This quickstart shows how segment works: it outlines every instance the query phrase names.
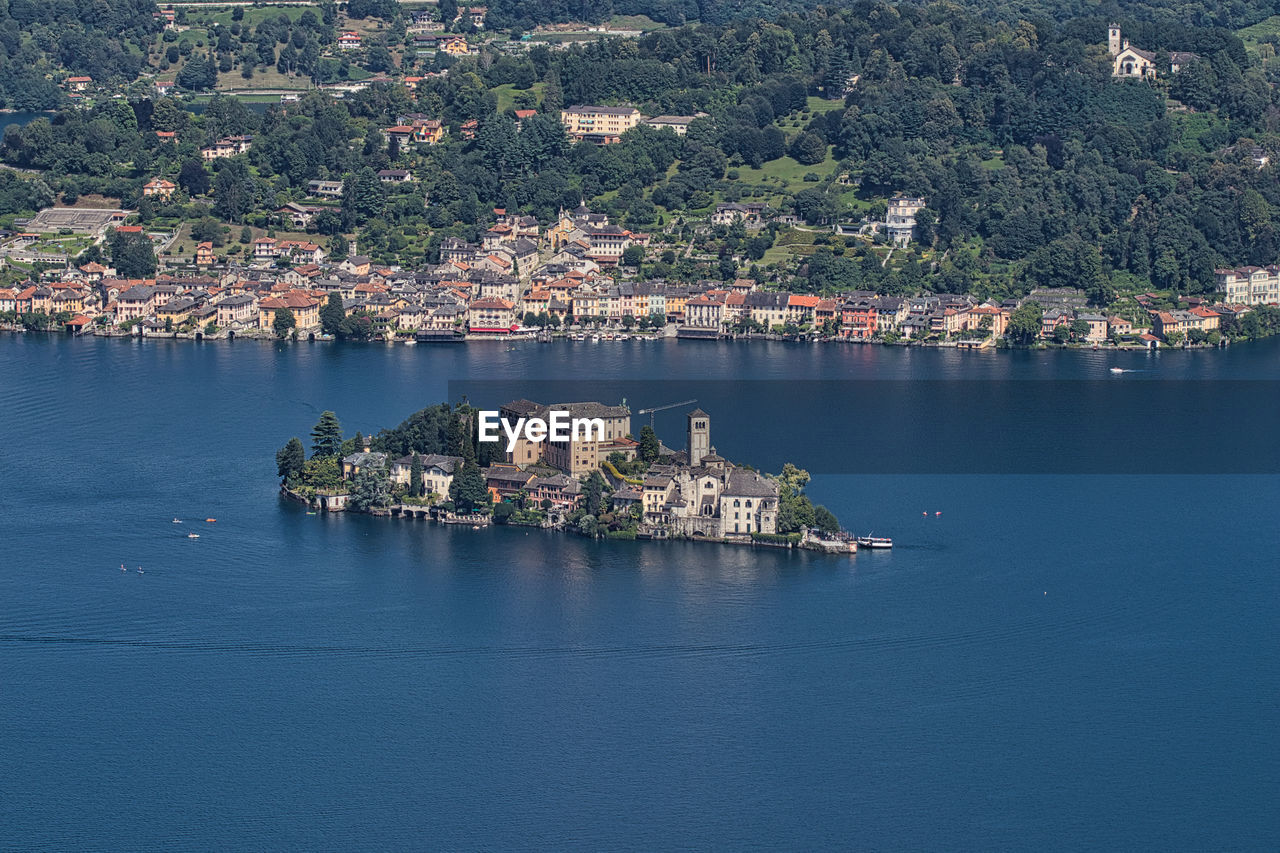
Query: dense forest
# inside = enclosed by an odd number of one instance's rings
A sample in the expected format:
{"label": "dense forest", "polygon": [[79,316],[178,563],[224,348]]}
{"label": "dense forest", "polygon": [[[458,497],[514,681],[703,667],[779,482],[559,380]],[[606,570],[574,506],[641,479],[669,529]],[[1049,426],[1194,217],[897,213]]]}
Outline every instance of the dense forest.
{"label": "dense forest", "polygon": [[[1215,265],[1275,263],[1280,252],[1280,184],[1250,159],[1255,147],[1280,156],[1280,115],[1268,74],[1232,31],[1209,20],[1203,27],[1173,21],[1160,6],[1126,7],[1125,32],[1165,63],[1156,82],[1111,78],[1104,16],[1007,22],[950,4],[910,6],[866,1],[830,8],[663,29],[636,39],[607,39],[556,51],[540,45],[522,53],[490,52],[448,63],[448,75],[428,77],[413,94],[399,83],[377,84],[338,101],[317,93],[260,116],[232,98],[215,97],[200,116],[171,98],[139,97],[61,113],[5,132],[0,155],[11,166],[44,170],[37,188],[11,185],[0,201],[9,212],[53,189],[67,199],[95,191],[138,207],[143,219],[215,217],[229,223],[262,222],[279,203],[303,197],[308,180],[347,178],[342,205],[316,218],[322,236],[359,232],[363,250],[408,264],[429,259],[445,234],[475,239],[496,205],[549,218],[583,199],[629,226],[690,237],[686,225],[718,202],[748,199],[736,172],[789,158],[815,167],[801,190],[768,201],[816,226],[871,213],[895,192],[925,196],[917,236],[923,249],[890,266],[860,243],[822,245],[797,268],[756,272],[818,291],[861,286],[903,293],[920,287],[1001,295],[1038,285],[1081,284],[1102,304],[1117,287],[1158,287],[1193,293],[1212,290]],[[612,146],[571,145],[556,117],[562,104],[631,103],[647,115],[707,113],[684,136],[641,126]],[[380,131],[410,112],[440,117],[451,131],[442,145],[403,150]],[[259,23],[252,34],[264,49],[315,43],[329,24],[308,11],[301,20]],[[253,134],[249,154],[204,165],[197,149],[227,134]],[[158,174],[173,176],[183,190],[165,205],[139,198],[141,184]],[[663,259],[647,272],[679,278],[707,274],[705,267]],[[395,189],[380,185],[373,173],[392,166],[412,169],[417,182]],[[510,106],[499,112],[497,88],[540,113],[517,124]],[[1167,70],[1173,49],[1200,56],[1176,75]],[[772,229],[749,256],[760,259],[776,235]],[[459,133],[462,122],[479,122],[473,139]],[[176,131],[178,143],[160,141],[155,131]],[[718,250],[746,244],[731,234]]]}
{"label": "dense forest", "polygon": [[58,104],[63,94],[50,76],[57,71],[124,80],[135,80],[143,68],[147,47],[163,24],[153,16],[158,7],[150,0],[60,0],[51,3],[40,0],[9,0],[0,3],[0,106],[22,109],[44,109]]}

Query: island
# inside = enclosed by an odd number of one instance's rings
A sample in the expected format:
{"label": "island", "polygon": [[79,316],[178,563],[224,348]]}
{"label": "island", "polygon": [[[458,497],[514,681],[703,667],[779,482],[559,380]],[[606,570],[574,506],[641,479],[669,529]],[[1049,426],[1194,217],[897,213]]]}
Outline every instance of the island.
{"label": "island", "polygon": [[[357,512],[471,526],[510,525],[565,531],[589,538],[683,540],[809,549],[835,553],[855,553],[859,543],[825,506],[814,505],[804,491],[810,474],[788,462],[776,476],[720,457],[711,441],[711,416],[698,408],[686,413],[685,448],[676,450],[661,441],[650,423],[633,434],[629,407],[588,401],[545,405],[521,398],[488,413],[469,404],[439,404],[419,410],[396,427],[371,436],[344,437],[338,416],[324,411],[312,431],[309,457],[301,439],[295,436],[275,455],[282,494],[319,512]],[[575,424],[573,433],[541,432],[532,426],[554,423],[561,414]],[[505,426],[496,440],[483,429],[496,415]]]}

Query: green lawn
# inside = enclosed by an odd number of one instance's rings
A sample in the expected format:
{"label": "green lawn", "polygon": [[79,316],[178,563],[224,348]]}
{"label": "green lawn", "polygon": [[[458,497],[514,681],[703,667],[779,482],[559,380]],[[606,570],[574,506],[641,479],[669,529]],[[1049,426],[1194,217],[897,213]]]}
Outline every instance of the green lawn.
{"label": "green lawn", "polygon": [[1256,24],[1236,31],[1236,35],[1240,37],[1244,44],[1248,53],[1257,58],[1264,64],[1275,57],[1275,48],[1269,43],[1262,43],[1280,34],[1280,15],[1274,15]]}
{"label": "green lawn", "polygon": [[519,90],[512,84],[502,84],[492,89],[497,98],[497,112],[503,112],[514,107],[516,95],[522,91],[534,92],[541,104],[541,97],[545,84],[540,81],[532,85],[529,90]]}
{"label": "green lawn", "polygon": [[1177,131],[1177,138],[1173,145],[1174,149],[1189,150],[1199,152],[1205,150],[1205,146],[1201,143],[1202,138],[1223,123],[1214,113],[1170,113],[1169,117]]}
{"label": "green lawn", "polygon": [[1274,15],[1256,24],[1237,30],[1236,33],[1246,44],[1259,42],[1280,33],[1280,15]]}
{"label": "green lawn", "polygon": [[613,29],[628,30],[637,30],[648,32],[665,28],[665,25],[657,22],[645,15],[613,15],[608,22],[608,26]]}
{"label": "green lawn", "polygon": [[833,100],[810,95],[807,99],[806,109],[815,115],[845,109],[845,104],[843,99]]}
{"label": "green lawn", "polygon": [[[266,69],[255,69],[252,79],[245,79],[239,69],[219,74],[216,89],[220,91],[231,90],[264,89],[304,90],[310,85],[307,77],[283,75],[274,67]],[[357,68],[353,66],[350,70],[350,79],[357,79]]]}
{"label": "green lawn", "polygon": [[826,157],[820,164],[805,165],[788,156],[766,163],[759,169],[746,166],[738,167],[739,182],[747,186],[759,186],[770,194],[784,195],[791,194],[816,184],[802,180],[805,174],[813,173],[825,178],[833,173],[838,165],[829,148]]}

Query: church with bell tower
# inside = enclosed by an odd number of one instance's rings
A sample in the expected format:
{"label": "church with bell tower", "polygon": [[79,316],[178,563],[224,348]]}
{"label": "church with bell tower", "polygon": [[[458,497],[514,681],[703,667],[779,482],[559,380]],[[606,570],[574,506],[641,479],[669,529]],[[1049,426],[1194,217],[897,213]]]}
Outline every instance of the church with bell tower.
{"label": "church with bell tower", "polygon": [[700,408],[687,414],[687,433],[688,463],[690,467],[698,467],[704,458],[711,454],[709,415]]}

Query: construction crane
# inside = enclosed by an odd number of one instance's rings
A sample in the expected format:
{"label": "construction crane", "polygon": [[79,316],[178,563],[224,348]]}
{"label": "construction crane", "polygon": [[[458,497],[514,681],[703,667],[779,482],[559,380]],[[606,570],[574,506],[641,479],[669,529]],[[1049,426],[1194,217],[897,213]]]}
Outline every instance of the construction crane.
{"label": "construction crane", "polygon": [[697,402],[696,398],[655,407],[637,410],[637,415],[649,414],[651,421],[650,423],[651,429],[654,425],[654,417],[656,412],[693,404]]}

